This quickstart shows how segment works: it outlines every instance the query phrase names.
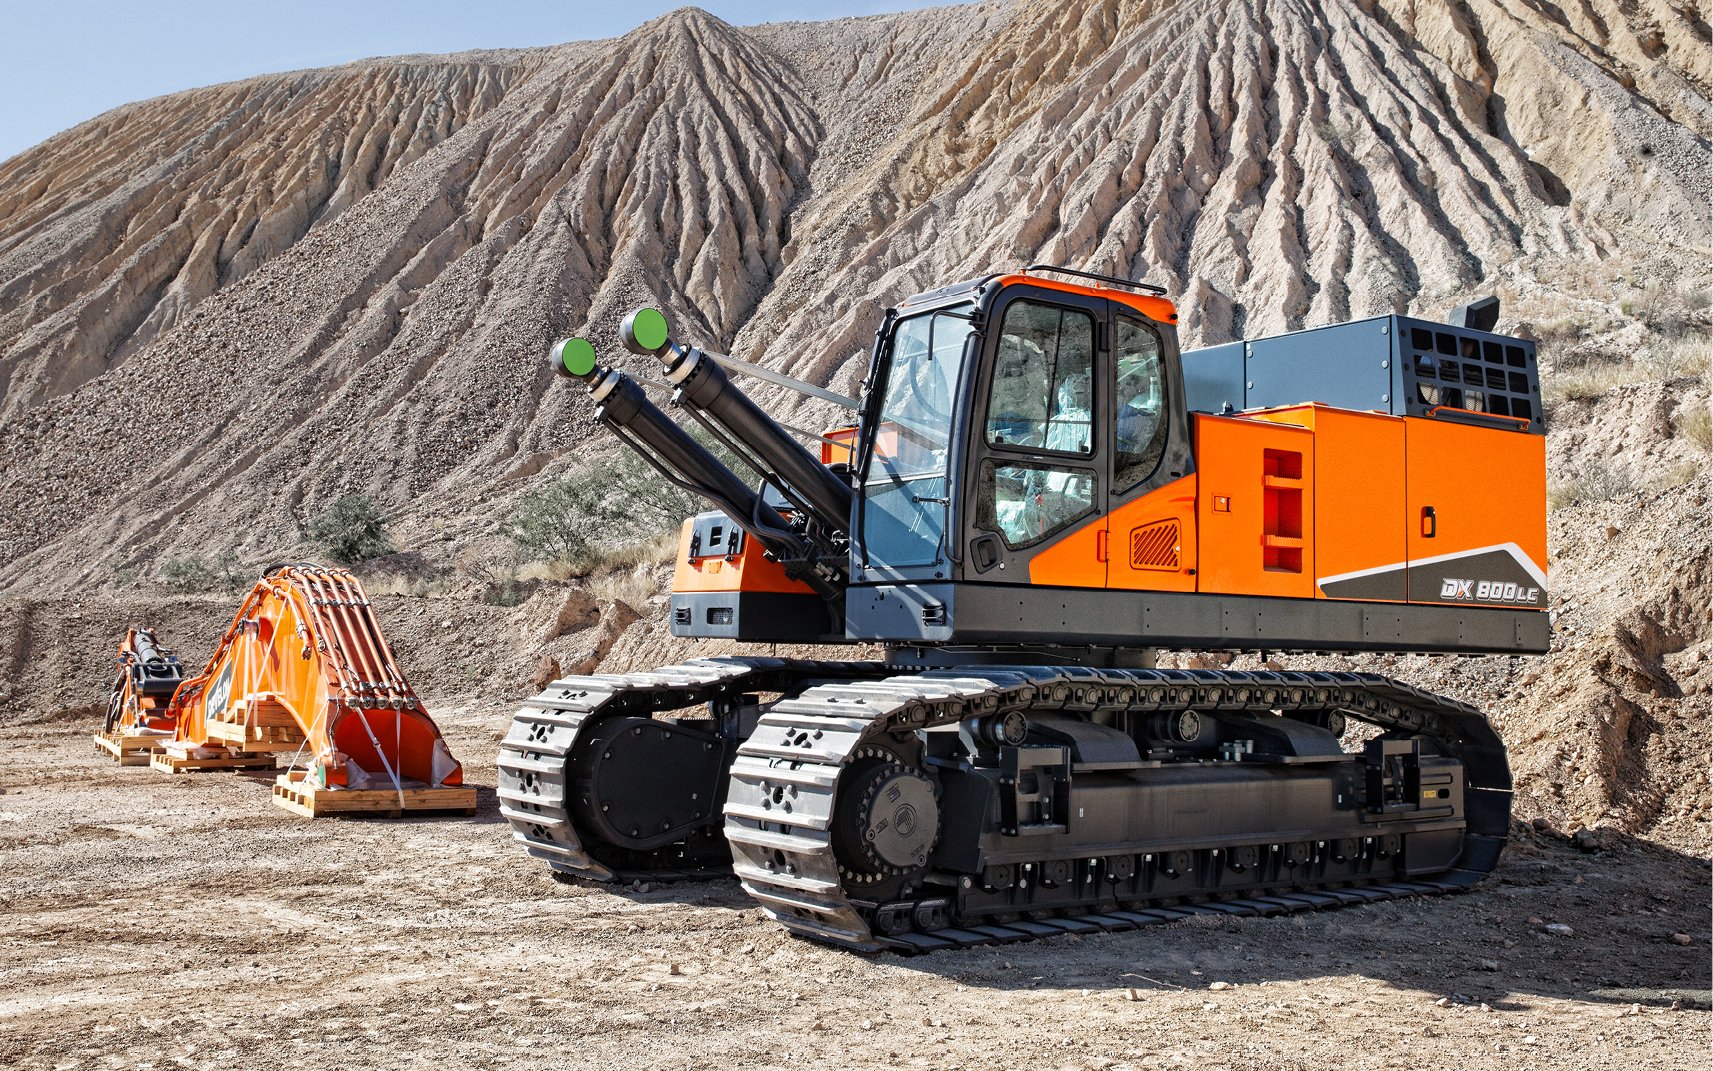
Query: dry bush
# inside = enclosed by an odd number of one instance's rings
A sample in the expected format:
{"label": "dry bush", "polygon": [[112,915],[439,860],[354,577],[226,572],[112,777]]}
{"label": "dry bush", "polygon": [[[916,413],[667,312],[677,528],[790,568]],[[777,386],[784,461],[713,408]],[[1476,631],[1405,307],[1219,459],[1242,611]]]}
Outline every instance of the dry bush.
{"label": "dry bush", "polygon": [[255,579],[254,575],[243,568],[234,554],[228,552],[217,559],[207,560],[197,556],[167,559],[161,566],[158,579],[163,585],[176,592],[185,593],[230,592],[239,590]]}
{"label": "dry bush", "polygon": [[575,561],[558,560],[525,562],[520,567],[520,578],[525,580],[563,582],[575,580],[586,575],[587,569],[580,558]]}
{"label": "dry bush", "polygon": [[1687,439],[1705,452],[1713,450],[1713,407],[1706,402],[1698,402],[1680,408],[1674,417],[1674,426],[1677,435]]}
{"label": "dry bush", "polygon": [[1635,365],[1647,380],[1669,381],[1687,377],[1706,377],[1713,366],[1713,339],[1701,332],[1686,332],[1670,336],[1636,356]]}
{"label": "dry bush", "polygon": [[651,540],[616,547],[593,567],[588,583],[589,590],[598,597],[621,601],[638,610],[645,609],[649,599],[657,593],[659,586],[658,575],[662,566],[672,561],[678,545],[678,533],[669,531],[661,533]]}
{"label": "dry bush", "polygon": [[657,533],[652,539],[617,547],[602,558],[598,565],[608,569],[621,569],[646,566],[652,569],[672,560],[678,547],[680,533],[677,527]]}
{"label": "dry bush", "polygon": [[1549,481],[1547,500],[1549,509],[1557,509],[1582,503],[1604,501],[1636,492],[1639,488],[1633,476],[1626,471],[1603,461],[1593,461],[1570,470],[1562,479]]}
{"label": "dry bush", "polygon": [[1622,365],[1599,363],[1560,370],[1543,379],[1542,389],[1545,401],[1550,404],[1562,401],[1592,400],[1625,383],[1634,381],[1628,368]]}
{"label": "dry bush", "polygon": [[1697,478],[1704,470],[1704,464],[1690,459],[1684,459],[1674,463],[1648,481],[1646,490],[1656,493],[1683,486]]}
{"label": "dry bush", "polygon": [[616,570],[591,577],[588,583],[589,591],[598,598],[622,602],[641,612],[647,609],[650,600],[658,591],[658,566],[650,563],[640,563],[630,567]]}
{"label": "dry bush", "polygon": [[1597,356],[1566,362],[1542,378],[1543,395],[1547,403],[1596,399],[1619,387],[1646,382],[1669,382],[1688,377],[1708,378],[1713,364],[1713,340],[1701,333],[1679,333],[1659,338],[1628,361],[1619,361]]}
{"label": "dry bush", "polygon": [[1538,343],[1546,347],[1561,348],[1582,338],[1585,332],[1585,326],[1580,319],[1570,316],[1561,316],[1534,325],[1533,332]]}
{"label": "dry bush", "polygon": [[1699,288],[1691,287],[1686,288],[1657,282],[1652,282],[1633,289],[1618,302],[1618,311],[1623,315],[1639,321],[1658,333],[1673,335],[1689,330],[1696,319],[1695,313],[1706,307],[1706,293]]}

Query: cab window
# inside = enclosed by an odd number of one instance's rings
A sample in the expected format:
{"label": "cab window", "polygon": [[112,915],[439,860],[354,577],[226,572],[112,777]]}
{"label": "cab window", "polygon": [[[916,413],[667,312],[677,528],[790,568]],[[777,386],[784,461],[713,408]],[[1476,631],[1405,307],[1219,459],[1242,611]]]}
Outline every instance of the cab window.
{"label": "cab window", "polygon": [[989,399],[986,438],[989,445],[1019,447],[1089,456],[1093,451],[1092,418],[1094,323],[1088,312],[1019,299],[1006,307],[999,333]]}
{"label": "cab window", "polygon": [[1114,487],[1124,491],[1146,480],[1158,467],[1165,450],[1167,430],[1164,405],[1165,389],[1159,340],[1152,330],[1139,321],[1119,315],[1116,325],[1116,453],[1114,467]]}
{"label": "cab window", "polygon": [[978,501],[978,527],[999,532],[1008,548],[1016,550],[1038,543],[1060,533],[1093,510],[1094,477],[1092,470],[1025,462],[1007,463],[990,459],[983,462],[979,478],[981,491]]}

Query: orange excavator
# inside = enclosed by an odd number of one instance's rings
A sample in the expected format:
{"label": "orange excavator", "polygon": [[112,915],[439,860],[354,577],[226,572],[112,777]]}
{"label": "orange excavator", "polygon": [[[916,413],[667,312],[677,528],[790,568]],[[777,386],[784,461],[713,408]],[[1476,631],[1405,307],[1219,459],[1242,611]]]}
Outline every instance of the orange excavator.
{"label": "orange excavator", "polygon": [[[716,509],[685,520],[669,614],[674,636],[772,643],[883,644],[884,657],[859,663],[747,657],[699,658],[647,672],[557,680],[520,710],[500,751],[498,797],[520,845],[560,874],[604,881],[734,874],[763,909],[794,934],[852,949],[911,952],[1150,926],[1186,916],[1270,915],[1466,889],[1495,867],[1508,835],[1512,783],[1502,741],[1476,708],[1371,673],[1168,668],[1155,663],[1159,650],[1536,655],[1549,649],[1544,428],[1534,343],[1495,332],[1499,302],[1483,298],[1438,323],[1396,314],[1180,352],[1176,309],[1157,286],[1038,264],[930,290],[884,312],[860,398],[848,398],[674,339],[658,310],[633,312],[619,335],[650,375],[604,366],[587,340],[567,339],[552,352],[554,370],[588,387],[600,425]],[[850,408],[855,431],[829,433],[818,458],[732,381],[742,374]],[[647,384],[670,390],[672,406],[760,478],[751,484],[644,394]]]}
{"label": "orange excavator", "polygon": [[359,580],[347,571],[298,562],[269,568],[249,593],[201,674],[176,683],[165,707],[145,706],[164,689],[161,651],[150,631],[132,628],[121,651],[121,678],[114,691],[119,723],[173,731],[149,761],[155,768],[174,773],[205,769],[274,768],[277,754],[292,755],[292,768],[278,777],[273,798],[286,809],[310,816],[331,813],[399,814],[425,810],[474,812],[475,792],[462,784],[462,769],[397,663]]}

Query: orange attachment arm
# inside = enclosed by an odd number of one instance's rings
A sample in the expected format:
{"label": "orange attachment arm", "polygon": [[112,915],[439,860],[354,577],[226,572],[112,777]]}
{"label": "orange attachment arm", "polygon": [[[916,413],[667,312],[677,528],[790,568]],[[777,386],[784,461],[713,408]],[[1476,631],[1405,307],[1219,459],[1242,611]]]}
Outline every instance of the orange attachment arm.
{"label": "orange attachment arm", "polygon": [[115,678],[110,693],[104,731],[121,735],[170,733],[176,727],[168,705],[181,679],[180,665],[172,652],[160,644],[152,629],[133,627],[128,629],[117,653]]}
{"label": "orange attachment arm", "polygon": [[171,704],[179,742],[237,750],[295,750],[308,756],[317,782],[357,788],[461,785],[462,767],[449,753],[440,732],[400,669],[359,580],[348,571],[303,564],[279,568],[260,580],[246,598],[203,672],[180,687]]}

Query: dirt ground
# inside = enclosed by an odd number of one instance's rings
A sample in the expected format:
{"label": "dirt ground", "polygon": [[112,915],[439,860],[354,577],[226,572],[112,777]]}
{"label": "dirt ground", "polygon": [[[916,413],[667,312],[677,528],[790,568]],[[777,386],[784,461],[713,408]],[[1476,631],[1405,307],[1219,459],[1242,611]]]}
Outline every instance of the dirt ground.
{"label": "dirt ground", "polygon": [[[69,717],[6,728],[0,785],[0,1068],[430,1067],[1061,1068],[1705,1068],[1710,1044],[1708,864],[1637,840],[1589,856],[1556,836],[1519,832],[1498,875],[1470,894],[1277,919],[1193,920],[1137,932],[901,958],[857,956],[788,938],[728,882],[620,889],[559,883],[514,847],[488,787],[476,819],[300,820],[269,803],[268,776],[221,773],[172,776],[95,757],[86,721]],[[493,752],[510,712],[489,703],[439,710],[451,743],[475,784],[494,784]]]}

